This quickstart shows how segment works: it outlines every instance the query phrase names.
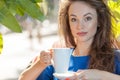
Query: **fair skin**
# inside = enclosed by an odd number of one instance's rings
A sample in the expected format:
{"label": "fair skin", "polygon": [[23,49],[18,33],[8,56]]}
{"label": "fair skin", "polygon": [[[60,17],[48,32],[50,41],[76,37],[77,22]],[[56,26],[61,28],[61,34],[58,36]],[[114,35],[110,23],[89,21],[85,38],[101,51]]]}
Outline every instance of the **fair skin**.
{"label": "fair skin", "polygon": [[[97,15],[96,10],[89,5],[83,2],[77,1],[73,3],[72,3],[68,11],[68,12],[70,27],[73,36],[74,36],[76,44],[77,44],[76,48],[73,53],[74,56],[86,56],[90,54],[88,53],[92,42],[96,33],[98,24],[97,19]],[[47,66],[51,64],[52,54],[54,52],[50,51],[43,51],[39,54],[42,54],[38,57],[37,61],[32,64],[32,66],[27,69],[23,72],[19,78],[19,80],[36,80],[36,79],[40,74]],[[69,79],[74,80],[120,80],[120,76],[118,75],[113,74],[108,72],[95,69],[87,69],[85,70],[78,70],[74,75],[74,76],[69,78]],[[56,47],[61,47],[63,46],[55,45],[53,46]]]}
{"label": "fair skin", "polygon": [[37,61],[32,63],[32,65],[28,68],[22,72],[18,80],[36,80],[37,78],[44,69],[49,65],[51,65],[51,61],[52,55],[53,52],[50,50],[48,51],[41,51],[40,56],[37,57]]}
{"label": "fair skin", "polygon": [[[69,19],[70,27],[72,34],[74,37],[77,45],[76,48],[73,53],[74,56],[85,56],[90,54],[88,53],[93,40],[97,30],[98,25],[97,18],[97,14],[96,10],[89,5],[83,2],[77,1],[73,3],[72,3],[68,11]],[[86,70],[79,70],[76,72],[74,76],[69,78],[71,80],[119,80],[120,78],[120,76],[104,71],[99,70],[95,69],[90,69]]]}
{"label": "fair skin", "polygon": [[[95,9],[90,6],[85,4],[86,3],[80,2],[74,2],[70,7],[68,12],[69,18],[70,28],[73,35],[76,41],[77,46],[76,48],[78,55],[82,56],[87,55],[88,55],[89,48],[93,40],[95,34],[97,30],[97,14]],[[82,51],[77,51],[80,50]]]}

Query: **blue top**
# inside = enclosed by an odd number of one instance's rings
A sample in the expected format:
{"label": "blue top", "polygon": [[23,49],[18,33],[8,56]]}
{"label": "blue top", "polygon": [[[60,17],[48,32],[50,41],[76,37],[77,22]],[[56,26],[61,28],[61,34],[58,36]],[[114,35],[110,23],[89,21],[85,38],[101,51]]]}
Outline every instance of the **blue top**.
{"label": "blue top", "polygon": [[[88,56],[75,56],[71,55],[69,69],[69,71],[74,71],[75,72],[80,69],[84,70],[82,69],[88,69],[88,66],[90,57]],[[41,73],[37,79],[38,80],[59,80],[53,76],[54,70],[54,68],[51,64],[50,66],[46,67],[46,69]],[[120,50],[116,50],[115,53],[115,72],[113,73],[120,75]]]}

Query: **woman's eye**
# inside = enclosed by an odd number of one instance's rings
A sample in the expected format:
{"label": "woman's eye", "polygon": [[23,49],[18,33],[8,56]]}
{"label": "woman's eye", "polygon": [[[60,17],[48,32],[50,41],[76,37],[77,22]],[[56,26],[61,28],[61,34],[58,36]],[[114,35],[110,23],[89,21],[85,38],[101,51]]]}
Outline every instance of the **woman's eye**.
{"label": "woman's eye", "polygon": [[89,21],[93,19],[91,17],[87,17],[86,16],[85,21]]}
{"label": "woman's eye", "polygon": [[71,18],[72,23],[73,22],[77,21],[77,19],[75,18]]}

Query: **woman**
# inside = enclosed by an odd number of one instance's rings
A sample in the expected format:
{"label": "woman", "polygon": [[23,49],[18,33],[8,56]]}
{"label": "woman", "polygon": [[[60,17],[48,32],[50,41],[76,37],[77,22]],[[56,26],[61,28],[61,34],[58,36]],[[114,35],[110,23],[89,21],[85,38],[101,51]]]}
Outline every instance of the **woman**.
{"label": "woman", "polygon": [[[65,45],[62,44],[62,46],[71,47],[75,47],[71,56],[71,60],[70,60],[72,65],[69,66],[69,71],[73,71],[76,72],[74,76],[71,78],[67,78],[65,79],[78,80],[120,80],[120,51],[115,49],[114,43],[115,41],[114,36],[111,29],[112,28],[111,21],[111,15],[108,8],[103,1],[104,0],[62,0],[60,7],[59,16],[59,27],[65,43]],[[41,80],[56,80],[58,79],[53,76],[54,70],[53,66],[51,65],[52,51],[47,52],[42,50],[40,58],[39,56],[37,60],[37,61],[31,65],[28,69],[23,72],[20,77],[20,80],[36,80],[34,79]],[[61,44],[56,44],[58,45],[54,45],[54,47],[61,47]]]}

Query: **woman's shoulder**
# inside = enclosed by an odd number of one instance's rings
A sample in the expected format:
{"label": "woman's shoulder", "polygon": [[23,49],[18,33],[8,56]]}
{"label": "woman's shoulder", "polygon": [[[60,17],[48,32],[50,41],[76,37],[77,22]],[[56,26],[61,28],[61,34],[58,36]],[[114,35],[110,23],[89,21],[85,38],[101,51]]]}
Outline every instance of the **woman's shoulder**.
{"label": "woman's shoulder", "polygon": [[120,50],[116,50],[114,51],[115,55],[115,70],[116,68],[115,73],[120,75]]}
{"label": "woman's shoulder", "polygon": [[118,61],[119,61],[120,64],[120,50],[116,50],[114,51],[115,55],[115,59]]}

